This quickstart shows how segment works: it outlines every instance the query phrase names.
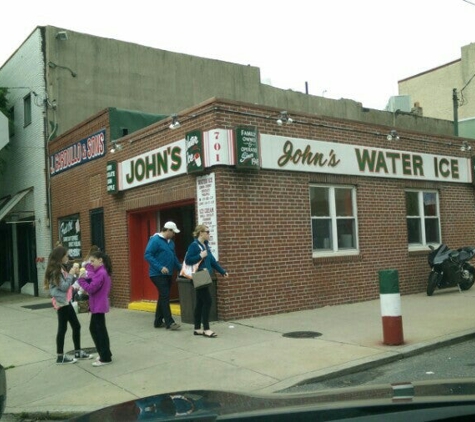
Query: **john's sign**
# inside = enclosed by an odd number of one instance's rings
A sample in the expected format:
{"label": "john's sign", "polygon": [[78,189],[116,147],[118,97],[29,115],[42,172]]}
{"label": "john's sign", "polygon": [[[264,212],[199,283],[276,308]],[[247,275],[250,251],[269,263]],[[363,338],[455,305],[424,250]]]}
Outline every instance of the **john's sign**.
{"label": "john's sign", "polygon": [[472,182],[470,160],[466,158],[435,155],[383,149],[293,138],[261,134],[262,168],[292,171],[311,172],[379,177],[427,180],[451,182],[468,183]]}
{"label": "john's sign", "polygon": [[119,190],[124,190],[165,179],[186,173],[186,164],[184,158],[185,144],[185,140],[181,140],[168,145],[148,152],[124,161],[119,164],[120,168],[119,172],[120,182]]}

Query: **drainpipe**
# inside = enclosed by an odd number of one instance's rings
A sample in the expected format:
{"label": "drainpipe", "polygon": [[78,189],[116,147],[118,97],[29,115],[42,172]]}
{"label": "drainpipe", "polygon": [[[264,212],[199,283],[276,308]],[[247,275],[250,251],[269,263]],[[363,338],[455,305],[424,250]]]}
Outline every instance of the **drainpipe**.
{"label": "drainpipe", "polygon": [[453,90],[453,97],[452,95],[453,103],[453,116],[454,134],[456,136],[458,136],[458,99],[457,90],[455,87]]}

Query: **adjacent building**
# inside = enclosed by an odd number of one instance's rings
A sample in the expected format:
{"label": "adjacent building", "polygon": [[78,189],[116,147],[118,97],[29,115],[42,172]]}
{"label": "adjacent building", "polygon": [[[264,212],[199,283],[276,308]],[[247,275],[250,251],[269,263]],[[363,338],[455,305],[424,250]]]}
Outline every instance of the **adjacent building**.
{"label": "adjacent building", "polygon": [[461,47],[461,58],[399,81],[398,84],[400,97],[409,98],[411,103],[427,117],[455,121],[454,133],[464,137],[475,138],[475,108],[474,104],[475,96],[475,43]]}

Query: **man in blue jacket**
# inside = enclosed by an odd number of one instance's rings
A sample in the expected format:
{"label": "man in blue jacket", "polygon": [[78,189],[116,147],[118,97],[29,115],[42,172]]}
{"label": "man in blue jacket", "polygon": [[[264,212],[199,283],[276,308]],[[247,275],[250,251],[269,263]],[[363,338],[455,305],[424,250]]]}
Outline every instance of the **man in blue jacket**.
{"label": "man in blue jacket", "polygon": [[171,312],[169,298],[173,272],[175,267],[179,272],[182,266],[177,257],[175,251],[175,242],[172,240],[176,233],[181,233],[174,222],[169,221],[165,223],[161,231],[151,236],[147,245],[144,256],[149,264],[149,275],[151,280],[157,288],[159,297],[157,303],[154,324],[154,328],[159,328],[165,325],[167,329],[176,330],[180,328],[180,325],[176,323],[172,317]]}

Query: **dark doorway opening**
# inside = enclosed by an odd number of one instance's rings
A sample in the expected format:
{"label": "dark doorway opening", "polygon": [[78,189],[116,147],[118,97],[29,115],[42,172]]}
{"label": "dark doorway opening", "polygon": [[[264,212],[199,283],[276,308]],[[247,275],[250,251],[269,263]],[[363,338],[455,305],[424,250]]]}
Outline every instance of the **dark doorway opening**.
{"label": "dark doorway opening", "polygon": [[33,283],[34,292],[34,296],[38,296],[38,286],[36,260],[36,234],[34,225],[29,222],[16,224],[18,248],[18,264],[19,286],[19,292],[26,283]]}
{"label": "dark doorway opening", "polygon": [[11,289],[13,292],[13,256],[12,243],[13,245],[12,236],[12,225],[0,222],[0,286],[6,282],[11,282]]}

